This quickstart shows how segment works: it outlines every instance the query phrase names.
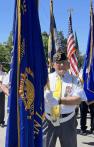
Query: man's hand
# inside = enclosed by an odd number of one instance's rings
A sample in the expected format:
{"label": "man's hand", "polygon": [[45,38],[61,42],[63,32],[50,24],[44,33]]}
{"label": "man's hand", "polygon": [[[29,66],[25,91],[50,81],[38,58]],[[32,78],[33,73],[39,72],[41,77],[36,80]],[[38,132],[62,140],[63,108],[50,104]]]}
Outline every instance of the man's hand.
{"label": "man's hand", "polygon": [[9,93],[8,87],[2,84],[0,84],[0,88],[5,94],[6,95],[7,95],[8,97]]}

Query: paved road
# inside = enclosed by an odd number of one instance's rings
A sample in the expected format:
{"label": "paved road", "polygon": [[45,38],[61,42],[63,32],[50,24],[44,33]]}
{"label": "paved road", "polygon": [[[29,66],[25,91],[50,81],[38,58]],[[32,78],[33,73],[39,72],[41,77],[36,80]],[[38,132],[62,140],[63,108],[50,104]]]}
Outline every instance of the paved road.
{"label": "paved road", "polygon": [[[80,118],[78,114],[78,120],[77,118],[78,123],[77,130],[77,144],[78,146],[76,147],[94,147],[94,135],[93,135],[89,133],[90,127],[90,117],[88,113],[87,118],[87,124],[88,126],[87,130],[88,134],[85,136],[80,135]],[[55,147],[60,147],[59,141],[57,141],[57,146]]]}
{"label": "paved road", "polygon": [[[6,127],[2,128],[0,126],[0,147],[5,147],[5,141],[6,131]],[[8,118],[7,111],[7,96],[5,99],[5,121],[7,124],[7,116]]]}
{"label": "paved road", "polygon": [[87,136],[83,136],[79,134],[80,128],[79,130],[80,126],[80,119],[79,117],[78,122],[77,133],[78,131],[77,137],[78,147],[94,147],[94,135],[93,135],[89,133],[90,127],[90,117],[88,113],[87,124],[88,128],[87,129],[88,133]]}
{"label": "paved road", "polygon": [[[79,122],[80,124],[80,118],[78,118],[78,122],[77,133],[77,137],[78,147],[94,147],[94,135],[90,134],[86,135],[88,136],[83,136],[79,134],[80,127]],[[6,127],[5,128],[1,128],[0,126],[0,147],[5,147],[5,141]],[[88,116],[87,122],[88,126],[88,131],[90,128],[90,122],[89,113]],[[57,139],[57,143],[56,147],[60,147],[59,141]],[[6,123],[7,121],[7,113],[6,115],[5,119],[6,117]],[[6,105],[7,103],[7,97],[6,99]]]}

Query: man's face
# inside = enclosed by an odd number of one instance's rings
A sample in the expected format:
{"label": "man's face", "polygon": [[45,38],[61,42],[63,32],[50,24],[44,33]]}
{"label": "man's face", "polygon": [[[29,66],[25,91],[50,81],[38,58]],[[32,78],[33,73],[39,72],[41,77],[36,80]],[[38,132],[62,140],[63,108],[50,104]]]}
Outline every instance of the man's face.
{"label": "man's face", "polygon": [[63,76],[69,68],[69,62],[66,60],[62,61],[61,63],[57,63],[55,62],[53,66],[58,74],[61,76]]}

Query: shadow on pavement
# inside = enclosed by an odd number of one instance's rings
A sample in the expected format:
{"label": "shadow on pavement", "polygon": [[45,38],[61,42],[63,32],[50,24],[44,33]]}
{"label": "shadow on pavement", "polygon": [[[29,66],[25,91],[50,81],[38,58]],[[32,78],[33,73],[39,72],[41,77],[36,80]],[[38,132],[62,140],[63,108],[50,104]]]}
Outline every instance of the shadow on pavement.
{"label": "shadow on pavement", "polygon": [[81,143],[89,145],[94,146],[94,142],[83,142]]}
{"label": "shadow on pavement", "polygon": [[[78,129],[77,130],[77,134],[81,135],[80,132],[82,130]],[[90,135],[91,134],[89,130],[87,130],[87,135]]]}

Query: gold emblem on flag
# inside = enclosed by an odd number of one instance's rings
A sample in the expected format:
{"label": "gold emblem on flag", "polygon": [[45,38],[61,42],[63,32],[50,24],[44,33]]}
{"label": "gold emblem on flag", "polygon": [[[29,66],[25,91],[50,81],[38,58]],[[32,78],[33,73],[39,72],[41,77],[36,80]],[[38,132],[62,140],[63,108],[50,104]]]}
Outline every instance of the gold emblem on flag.
{"label": "gold emblem on flag", "polygon": [[21,74],[20,87],[19,91],[19,95],[20,95],[24,103],[25,107],[26,110],[30,110],[31,108],[32,103],[33,105],[35,95],[34,92],[34,87],[33,83],[29,80],[28,75],[28,73],[30,77],[30,72],[27,72],[31,70],[29,68],[29,70],[25,70],[27,71],[23,74]]}

